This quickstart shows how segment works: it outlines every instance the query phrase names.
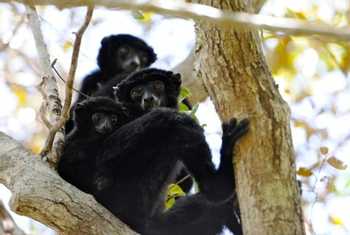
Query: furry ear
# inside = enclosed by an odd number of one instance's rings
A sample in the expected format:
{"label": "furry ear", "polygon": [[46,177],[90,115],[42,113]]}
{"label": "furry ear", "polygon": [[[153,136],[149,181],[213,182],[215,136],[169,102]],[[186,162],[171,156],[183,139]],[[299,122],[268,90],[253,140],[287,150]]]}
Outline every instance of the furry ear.
{"label": "furry ear", "polygon": [[181,78],[181,74],[179,73],[174,74],[172,75],[172,79],[179,85],[181,85],[182,81]]}
{"label": "furry ear", "polygon": [[107,44],[108,44],[109,40],[110,40],[110,36],[108,36],[104,37],[101,41],[101,46],[103,46]]}

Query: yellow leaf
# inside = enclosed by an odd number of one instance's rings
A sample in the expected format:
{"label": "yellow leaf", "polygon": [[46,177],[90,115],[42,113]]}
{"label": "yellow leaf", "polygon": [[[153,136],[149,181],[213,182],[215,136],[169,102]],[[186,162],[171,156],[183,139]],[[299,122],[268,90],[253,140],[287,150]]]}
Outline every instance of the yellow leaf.
{"label": "yellow leaf", "polygon": [[155,14],[151,12],[145,12],[143,13],[143,17],[142,21],[146,23],[151,21],[152,20],[152,16]]}
{"label": "yellow leaf", "polygon": [[68,41],[66,41],[63,46],[64,53],[65,52],[66,52],[73,47],[73,46],[72,42]]}
{"label": "yellow leaf", "polygon": [[22,106],[26,104],[27,98],[27,93],[26,89],[23,88],[19,86],[14,85],[14,86],[11,87],[13,92],[14,92],[17,97],[19,105]]}
{"label": "yellow leaf", "polygon": [[307,17],[305,13],[300,11],[295,11],[291,9],[287,8],[287,12],[286,15],[287,17],[291,17],[300,19],[305,20],[307,19]]}
{"label": "yellow leaf", "polygon": [[171,198],[167,198],[166,202],[165,203],[165,211],[171,208],[175,203],[175,198],[173,197]]}
{"label": "yellow leaf", "polygon": [[25,146],[30,149],[31,149],[32,153],[37,154],[39,154],[41,151],[46,140],[46,136],[42,134],[43,135],[34,135],[31,139],[31,141]]}
{"label": "yellow leaf", "polygon": [[347,165],[342,161],[333,156],[329,158],[328,157],[327,161],[331,166],[339,170],[345,170],[347,167]]}
{"label": "yellow leaf", "polygon": [[307,16],[302,12],[295,12],[295,14],[296,18],[306,20],[307,18]]}
{"label": "yellow leaf", "polygon": [[148,23],[152,20],[152,16],[155,14],[151,12],[138,11],[134,11],[133,13],[133,17],[138,20],[144,23]]}
{"label": "yellow leaf", "polygon": [[178,184],[170,184],[168,187],[167,197],[165,205],[165,208],[166,210],[170,208],[174,205],[176,198],[187,195],[185,193]]}
{"label": "yellow leaf", "polygon": [[42,145],[38,143],[34,143],[30,145],[30,150],[31,148],[32,153],[37,154],[39,154],[41,152],[42,146]]}
{"label": "yellow leaf", "polygon": [[297,170],[297,174],[304,177],[308,177],[312,175],[313,174],[311,170],[307,168],[303,167],[301,167]]}
{"label": "yellow leaf", "polygon": [[328,71],[335,69],[339,69],[339,67],[337,61],[331,56],[330,55],[329,51],[328,51],[323,48],[324,49],[319,49],[318,51],[320,58],[325,64],[327,67]]}
{"label": "yellow leaf", "polygon": [[344,223],[343,221],[340,217],[332,215],[330,217],[329,215],[329,220],[332,224],[337,225],[343,225]]}
{"label": "yellow leaf", "polygon": [[295,120],[294,121],[294,126],[298,128],[306,128],[307,124],[306,125],[305,121],[297,119]]}
{"label": "yellow leaf", "polygon": [[322,146],[324,147],[320,147],[320,152],[322,155],[326,155],[329,151],[328,147]]}

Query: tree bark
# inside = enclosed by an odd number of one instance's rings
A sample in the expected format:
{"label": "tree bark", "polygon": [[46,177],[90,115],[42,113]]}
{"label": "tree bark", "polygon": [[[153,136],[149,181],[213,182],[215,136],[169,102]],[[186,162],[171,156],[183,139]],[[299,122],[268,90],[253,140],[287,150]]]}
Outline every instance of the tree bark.
{"label": "tree bark", "polygon": [[94,235],[106,235],[115,234],[132,235],[136,234],[116,218],[106,209],[97,203],[92,196],[82,192],[62,179],[48,164],[43,161],[37,156],[33,156],[29,153],[18,143],[0,131],[0,183],[4,184],[12,193],[11,204],[11,209],[21,215],[28,216],[39,221],[55,230],[60,234],[67,235],[85,234]]}
{"label": "tree bark", "polygon": [[[305,234],[303,225],[299,191],[296,180],[294,154],[290,128],[290,112],[288,106],[282,99],[274,82],[265,60],[261,47],[261,40],[257,31],[244,28],[223,27],[198,20],[196,27],[197,42],[196,49],[196,76],[202,79],[207,90],[221,118],[227,120],[232,117],[242,118],[247,117],[251,120],[250,132],[239,144],[236,149],[235,168],[237,191],[242,217],[244,235],[269,235],[282,234],[286,235]],[[238,11],[248,11],[252,9],[247,1],[239,0],[197,0],[196,2],[227,10]]]}

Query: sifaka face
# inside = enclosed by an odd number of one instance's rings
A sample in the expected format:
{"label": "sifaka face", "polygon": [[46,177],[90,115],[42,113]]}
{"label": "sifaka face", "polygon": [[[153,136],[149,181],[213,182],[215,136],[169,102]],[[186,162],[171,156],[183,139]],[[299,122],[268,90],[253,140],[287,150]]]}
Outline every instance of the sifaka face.
{"label": "sifaka face", "polygon": [[181,82],[181,78],[180,74],[174,74],[173,72],[154,68],[150,68],[148,69],[142,69],[130,74],[122,81],[113,87],[114,91],[114,97],[116,101],[123,103],[136,115],[150,111],[158,107],[167,107],[173,109],[177,109],[178,99],[180,91]]}
{"label": "sifaka face", "polygon": [[138,104],[144,111],[148,111],[158,107],[165,106],[166,102],[166,88],[164,82],[163,82],[159,80],[153,80],[155,81],[150,81],[136,86],[130,90],[130,97],[133,103]]}
{"label": "sifaka face", "polygon": [[99,112],[92,114],[91,119],[96,132],[103,135],[111,133],[114,130],[118,128],[119,124],[119,120],[117,114],[114,114]]}
{"label": "sifaka face", "polygon": [[77,104],[74,108],[74,121],[77,128],[82,132],[89,132],[91,131],[100,135],[110,134],[112,132],[130,121],[129,114],[125,107],[121,104],[111,99],[104,97],[90,97]]}
{"label": "sifaka face", "polygon": [[127,45],[123,45],[118,48],[115,54],[115,66],[119,67],[120,70],[126,72],[131,72],[136,71],[147,66],[150,62],[147,53],[141,50],[138,50],[132,47]]}

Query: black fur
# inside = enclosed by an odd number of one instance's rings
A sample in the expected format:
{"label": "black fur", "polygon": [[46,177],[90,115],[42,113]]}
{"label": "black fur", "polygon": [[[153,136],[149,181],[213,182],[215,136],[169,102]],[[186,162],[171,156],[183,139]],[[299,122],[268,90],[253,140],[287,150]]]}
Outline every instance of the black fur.
{"label": "black fur", "polygon": [[100,70],[104,73],[112,76],[121,72],[125,72],[115,64],[111,63],[111,59],[115,58],[115,53],[119,46],[127,44],[137,51],[146,52],[148,60],[142,67],[149,67],[157,58],[157,57],[153,49],[145,42],[141,39],[137,37],[131,35],[125,34],[120,34],[118,35],[113,35],[103,38],[101,42],[101,47],[97,59]]}
{"label": "black fur", "polygon": [[[230,222],[228,218],[233,219],[233,211],[229,203],[233,203],[231,199],[234,194],[232,156],[232,150],[235,143],[247,130],[249,124],[246,120],[239,123],[234,119],[230,122],[223,125],[223,141],[221,151],[221,165],[216,171],[211,161],[211,155],[202,130],[190,117],[176,112],[181,82],[180,75],[167,71],[156,69],[147,69],[133,73],[118,84],[115,90],[115,97],[126,106],[131,114],[136,120],[119,129],[105,143],[105,153],[98,161],[102,168],[108,166],[103,172],[122,172],[118,167],[130,170],[137,160],[139,168],[127,178],[124,174],[131,174],[123,171],[122,175],[113,176],[117,183],[119,178],[127,179],[134,178],[131,182],[121,181],[126,185],[117,190],[115,186],[102,190],[96,198],[119,217],[138,231],[144,231],[148,234],[168,234],[164,231],[178,231],[173,234],[216,234],[211,231],[219,232],[224,224],[234,224],[229,227],[239,234],[240,227],[236,221]],[[200,193],[198,197],[202,202],[193,203],[192,196],[177,205],[168,212],[163,215],[164,192],[169,182],[174,182],[173,173],[177,161],[181,161],[195,178],[199,186]],[[130,92],[133,87],[155,80],[162,80],[166,85],[167,102],[165,106],[172,109],[157,109],[151,112],[142,110],[139,103],[135,103],[130,96]],[[141,186],[132,189],[132,195],[122,195],[118,193],[133,182]],[[226,215],[218,221],[212,217],[211,211],[217,211]],[[195,219],[180,216],[176,211],[181,211],[194,215]],[[135,208],[127,205],[127,201],[132,198],[135,202]],[[183,226],[176,227],[172,221],[178,219]],[[137,201],[140,194],[144,195],[141,201]],[[212,203],[226,200],[226,203]],[[148,228],[146,221],[151,221]],[[160,198],[158,192],[163,192]],[[150,212],[153,217],[149,220]],[[112,198],[119,198],[117,201]],[[138,178],[141,173],[142,177]]]}
{"label": "black fur", "polygon": [[132,88],[136,86],[141,84],[145,84],[151,81],[159,80],[165,83],[166,87],[166,93],[168,97],[166,108],[167,107],[174,109],[177,109],[178,105],[178,97],[180,93],[181,81],[181,76],[180,74],[169,71],[153,68],[148,68],[150,69],[145,69],[132,73],[115,87],[115,95],[118,100],[124,103],[129,103],[129,104],[133,103],[130,96],[130,92]]}
{"label": "black fur", "polygon": [[131,89],[139,85],[145,84],[148,82],[157,80],[161,81],[165,84],[166,104],[162,106],[176,110],[178,109],[178,98],[180,93],[181,83],[181,74],[174,74],[173,72],[152,68],[149,69],[144,69],[130,74],[127,78],[122,81],[114,88],[116,100],[124,103],[133,114],[135,117],[139,116],[143,114],[148,111],[142,110],[139,103],[136,103],[131,99],[130,94]]}
{"label": "black fur", "polygon": [[[117,35],[111,35],[103,38],[101,42],[101,46],[98,54],[97,61],[99,69],[93,72],[84,78],[80,91],[84,94],[91,95],[98,90],[98,88],[108,81],[113,78],[117,75],[126,72],[127,74],[134,71],[127,71],[122,69],[120,65],[122,61],[115,61],[117,57],[116,55],[118,48],[122,46],[127,45],[135,49],[136,53],[141,51],[147,55],[147,61],[140,66],[143,67],[149,67],[157,58],[157,57],[153,49],[141,39],[137,37],[131,35],[125,34],[119,34]],[[86,97],[79,95],[78,102]],[[120,79],[124,78],[124,76],[121,76]]]}
{"label": "black fur", "polygon": [[[175,74],[170,71],[168,71],[152,68],[148,68],[129,74],[127,77],[125,74],[121,74],[117,77],[109,81],[103,86],[95,93],[96,96],[115,97],[117,101],[122,101],[128,108],[134,118],[138,117],[142,115],[147,112],[141,109],[140,105],[133,102],[130,98],[129,94],[131,89],[135,86],[145,84],[151,81],[159,80],[164,82],[166,88],[165,93],[167,98],[165,107],[167,107],[176,110],[178,109],[178,98],[180,93],[181,83],[181,78],[180,74]],[[187,170],[179,164],[178,169],[174,174],[179,176],[173,182],[177,182],[183,179],[187,175],[189,174]],[[179,184],[183,191],[187,193],[191,188],[193,184],[192,178],[189,178]],[[112,93],[114,88],[114,94]]]}
{"label": "black fur", "polygon": [[63,153],[58,164],[58,172],[65,180],[74,185],[84,192],[90,193],[94,192],[96,183],[95,179],[96,165],[96,158],[100,153],[100,147],[109,132],[103,133],[97,132],[93,124],[92,117],[94,113],[104,113],[110,115],[118,115],[118,124],[112,129],[116,129],[123,125],[129,121],[129,116],[125,108],[111,100],[106,98],[90,98],[82,102],[77,104],[74,113],[75,128],[73,130],[65,139],[65,145]]}
{"label": "black fur", "polygon": [[[120,34],[114,35],[107,36],[102,39],[101,44],[97,58],[97,63],[99,68],[88,75],[83,79],[78,98],[72,108],[73,111],[75,105],[83,100],[88,96],[92,96],[109,81],[113,79],[113,85],[117,84],[129,74],[134,71],[141,68],[149,67],[157,58],[153,48],[141,39],[132,35],[124,34]],[[124,61],[117,56],[118,49],[123,46],[127,46],[133,49],[135,54],[137,54],[140,58],[141,54],[147,57],[145,61],[140,62],[139,66],[135,67],[132,66],[124,69],[122,65]],[[74,123],[71,117],[66,123],[65,128],[65,132],[68,134],[74,127]],[[109,96],[112,98],[112,90]]]}
{"label": "black fur", "polygon": [[233,219],[235,216],[233,212],[232,201],[229,201],[223,204],[214,204],[208,201],[204,195],[200,193],[198,194],[182,197],[176,201],[175,205],[168,211],[153,216],[149,223],[145,234],[150,235],[179,235],[177,234],[186,235],[191,235],[195,234],[206,235],[214,235],[219,234],[223,229],[224,224],[232,231],[234,231],[234,235],[242,235],[241,227],[237,220]]}
{"label": "black fur", "polygon": [[[104,152],[103,156],[98,158],[99,170],[113,178],[113,183],[96,194],[97,200],[136,231],[147,234],[154,234],[148,232],[148,222],[153,221],[153,217],[158,218],[163,217],[164,203],[164,195],[168,184],[174,180],[170,177],[175,165],[178,160],[182,161],[186,167],[197,181],[201,193],[209,205],[229,201],[233,194],[233,171],[231,159],[234,144],[247,130],[248,123],[244,121],[239,123],[233,120],[224,131],[221,161],[220,168],[216,170],[211,160],[211,154],[201,127],[190,117],[185,114],[181,114],[173,110],[163,108],[152,111],[123,126],[116,131],[105,141],[103,146]],[[189,220],[185,217],[182,222],[184,226],[179,234],[194,234],[186,229],[189,224],[196,223],[192,227],[202,230],[202,226],[208,226],[209,221],[203,220]],[[206,204],[200,204],[198,210],[190,212],[187,202],[183,209],[200,217],[209,212]],[[167,227],[171,231],[174,224],[170,221],[166,220],[162,226]],[[224,223],[220,223],[215,226],[221,229]],[[157,225],[152,225],[152,229],[158,230]],[[215,228],[210,227],[209,232]],[[190,208],[193,203],[189,203]]]}
{"label": "black fur", "polygon": [[[217,171],[211,160],[211,154],[202,129],[190,116],[176,112],[179,89],[181,83],[179,75],[166,71],[150,69],[133,75],[119,85],[115,95],[122,101],[123,89],[128,89],[135,85],[156,77],[167,82],[168,103],[166,108],[157,108],[146,113],[134,104],[126,99],[124,104],[127,109],[107,98],[91,98],[78,105],[75,111],[75,117],[76,127],[72,133],[68,135],[64,153],[59,163],[58,170],[62,177],[82,190],[93,194],[98,201],[135,230],[147,235],[162,234],[182,234],[187,235],[194,234],[213,235],[221,231],[223,226],[233,214],[229,203],[234,195],[232,156],[233,147],[240,137],[244,135],[248,128],[248,121],[238,122],[234,119],[223,125],[223,138],[221,152],[221,162]],[[164,212],[165,193],[169,183],[174,181],[174,171],[177,161],[181,161],[197,181],[200,193],[196,195],[184,198],[171,209]],[[112,133],[97,133],[91,119],[94,113],[116,113],[121,121],[113,129]]]}

